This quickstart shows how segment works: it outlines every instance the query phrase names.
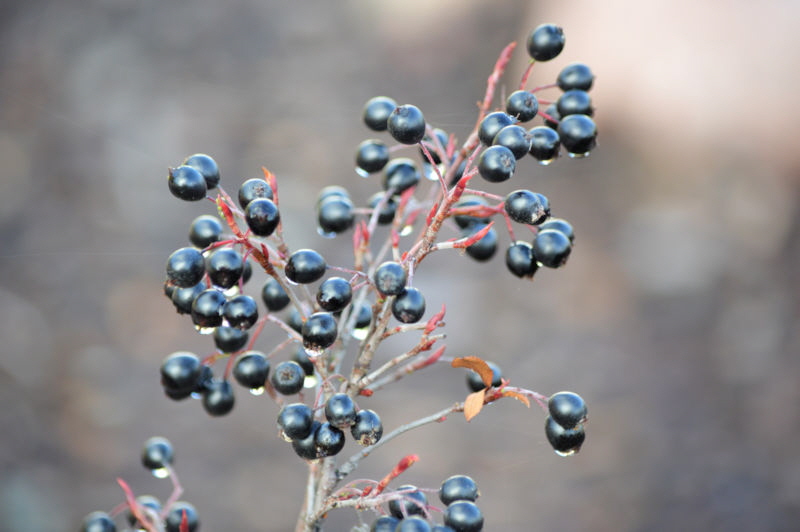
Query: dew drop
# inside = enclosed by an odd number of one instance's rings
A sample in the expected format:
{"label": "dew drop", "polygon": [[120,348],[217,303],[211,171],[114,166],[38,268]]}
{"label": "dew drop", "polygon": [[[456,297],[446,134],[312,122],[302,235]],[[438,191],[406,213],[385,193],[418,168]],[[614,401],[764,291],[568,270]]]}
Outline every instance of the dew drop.
{"label": "dew drop", "polygon": [[309,357],[317,357],[323,354],[325,350],[326,349],[318,347],[311,345],[313,346],[304,346],[304,349],[306,353]]}
{"label": "dew drop", "polygon": [[316,375],[308,375],[304,378],[304,382],[303,384],[304,388],[312,388],[316,386],[318,381]]}
{"label": "dew drop", "polygon": [[407,225],[402,228],[400,232],[400,236],[407,236],[411,234],[413,230],[413,226],[411,225]]}
{"label": "dew drop", "polygon": [[[423,175],[429,180],[434,181],[438,181],[439,177],[433,165],[429,164],[425,164],[423,167]],[[445,167],[442,163],[435,168],[438,168],[439,172],[443,175]]]}
{"label": "dew drop", "polygon": [[204,327],[197,325],[195,325],[195,329],[199,334],[204,335],[208,335],[213,333],[216,328],[217,327]]}
{"label": "dew drop", "polygon": [[326,238],[331,239],[336,237],[338,233],[334,232],[326,232],[322,229],[324,228],[318,226],[317,229],[317,233],[324,238]]}
{"label": "dew drop", "polygon": [[200,399],[202,398],[202,394],[199,392],[192,392],[189,396],[193,399]]}
{"label": "dew drop", "polygon": [[284,441],[292,443],[291,442],[293,441],[292,438],[288,437],[285,432],[281,429],[279,432],[279,435]]}
{"label": "dew drop", "polygon": [[227,289],[223,290],[223,294],[227,297],[232,297],[240,294],[240,289],[238,284],[235,284],[235,285]]}
{"label": "dew drop", "polygon": [[369,327],[363,327],[365,328],[360,328],[352,330],[352,337],[358,340],[364,340],[367,336],[369,329]]}
{"label": "dew drop", "polygon": [[550,158],[552,159],[540,160],[538,161],[540,165],[544,166],[548,166],[554,162],[555,160],[555,158]]}
{"label": "dew drop", "polygon": [[155,469],[151,470],[152,475],[157,478],[162,479],[169,477],[169,470],[166,468],[157,468],[159,469]]}
{"label": "dew drop", "polygon": [[590,154],[590,152],[580,153],[574,153],[568,152],[567,154],[569,158],[577,159],[582,158],[588,157]]}
{"label": "dew drop", "polygon": [[574,448],[566,451],[561,451],[555,450],[554,452],[558,455],[563,457],[567,457],[573,455],[577,453],[579,449],[578,448]]}
{"label": "dew drop", "polygon": [[368,172],[363,169],[359,167],[356,167],[355,170],[356,174],[363,178],[367,178],[371,175]]}
{"label": "dew drop", "polygon": [[263,395],[265,389],[262,385],[262,387],[254,388],[250,388],[249,391],[252,395],[257,396]]}

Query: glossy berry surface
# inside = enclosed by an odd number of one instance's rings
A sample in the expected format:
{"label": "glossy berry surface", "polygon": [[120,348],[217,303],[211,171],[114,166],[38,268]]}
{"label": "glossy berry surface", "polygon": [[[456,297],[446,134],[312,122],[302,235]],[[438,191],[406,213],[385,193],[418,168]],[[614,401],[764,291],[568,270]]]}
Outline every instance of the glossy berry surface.
{"label": "glossy berry surface", "polygon": [[223,317],[231,327],[242,329],[248,329],[254,325],[258,319],[258,307],[256,302],[251,296],[242,294],[227,300],[223,306]]}
{"label": "glossy berry surface", "polygon": [[100,511],[95,511],[85,516],[82,523],[81,532],[116,532],[117,528],[113,520],[108,513]]}
{"label": "glossy berry surface", "polygon": [[444,513],[444,524],[459,532],[480,532],[483,528],[484,518],[480,510],[474,502],[465,500],[461,500],[448,505]]}
{"label": "glossy berry surface", "polygon": [[548,164],[554,160],[558,155],[560,144],[560,137],[557,131],[550,127],[546,126],[537,126],[528,131],[531,142],[529,152],[531,156],[539,162],[544,164]]}
{"label": "glossy berry surface", "polygon": [[319,458],[318,450],[316,445],[315,436],[321,425],[320,421],[312,421],[312,426],[307,437],[300,439],[292,439],[292,446],[296,454],[300,457],[307,460],[313,460]]}
{"label": "glossy berry surface", "polygon": [[397,488],[396,492],[403,492],[400,498],[390,500],[388,505],[391,515],[401,519],[406,516],[417,515],[423,515],[424,511],[427,506],[427,498],[424,492],[420,491],[414,485],[404,485]]}
{"label": "glossy berry surface", "polygon": [[561,232],[568,237],[571,243],[574,242],[575,235],[574,234],[574,230],[571,224],[564,219],[556,218],[550,218],[539,226],[539,231],[550,230],[556,230]]}
{"label": "glossy berry surface", "polygon": [[510,125],[501,129],[496,135],[493,140],[493,145],[497,145],[504,146],[512,152],[517,160],[521,159],[528,154],[531,142],[527,130],[521,126],[517,125]]}
{"label": "glossy berry surface", "polygon": [[396,532],[431,532],[431,526],[423,517],[417,516],[411,516],[401,520],[395,529]]}
{"label": "glossy berry surface", "polygon": [[483,119],[480,124],[478,132],[479,139],[484,145],[488,146],[492,144],[494,138],[501,129],[515,123],[515,119],[505,112],[498,111],[498,112],[488,113]]}
{"label": "glossy berry surface", "polygon": [[290,303],[290,300],[284,289],[276,279],[272,277],[268,277],[263,286],[261,293],[262,299],[269,311],[274,312],[282,310]]}
{"label": "glossy berry surface", "polygon": [[345,437],[343,431],[326,422],[321,424],[315,433],[314,437],[317,453],[319,457],[333,456],[339,453],[345,445]]}
{"label": "glossy berry surface", "polygon": [[304,348],[300,345],[295,351],[292,356],[291,360],[298,363],[304,371],[306,376],[310,376],[314,375],[315,369],[313,361],[309,357]]}
{"label": "glossy berry surface", "polygon": [[508,180],[514,173],[516,166],[516,158],[511,150],[505,146],[493,145],[484,150],[479,157],[478,164],[479,175],[488,181],[496,183]]}
{"label": "glossy berry surface", "polygon": [[543,195],[527,190],[514,190],[506,196],[504,206],[505,210],[511,219],[519,223],[530,225],[537,225],[543,222],[550,214],[549,202]]}
{"label": "glossy berry surface", "polygon": [[[487,387],[486,386],[477,372],[471,370],[467,372],[466,382],[468,387],[473,393],[482,390]],[[494,362],[486,361],[493,373],[492,382],[492,387],[499,387],[502,383],[502,372],[500,367]]]}
{"label": "glossy berry surface", "polygon": [[244,263],[241,254],[233,248],[220,248],[212,253],[208,258],[206,262],[206,271],[211,282],[216,286],[223,288],[229,288],[235,285],[241,277],[244,269]]}
{"label": "glossy berry surface", "polygon": [[517,241],[509,245],[506,252],[505,259],[507,269],[516,276],[522,278],[531,278],[538,269],[538,265],[533,256],[532,246],[529,242]]}
{"label": "glossy berry surface", "polygon": [[419,321],[424,314],[426,306],[424,297],[420,291],[413,287],[407,287],[400,292],[395,298],[391,306],[393,316],[399,321],[403,323],[415,323]]}
{"label": "glossy berry surface", "polygon": [[307,438],[311,433],[313,425],[313,412],[311,408],[303,403],[294,403],[283,406],[279,413],[277,421],[278,426],[282,432],[284,437],[290,440],[303,439]]}
{"label": "glossy berry surface", "polygon": [[245,181],[241,184],[238,190],[237,198],[240,206],[245,209],[249,203],[255,199],[263,198],[273,200],[274,198],[273,192],[270,186],[265,180],[257,178],[253,178]]}
{"label": "glossy berry surface", "polygon": [[175,352],[165,358],[160,367],[161,383],[165,391],[180,394],[184,393],[188,396],[193,391],[198,380],[201,374],[201,364],[199,359],[195,354],[188,352]]}
{"label": "glossy berry surface", "polygon": [[305,377],[305,373],[299,364],[293,361],[285,361],[278,364],[275,368],[270,379],[271,384],[277,392],[283,395],[294,395],[302,390]]}
{"label": "glossy berry surface", "polygon": [[397,142],[408,145],[418,143],[424,138],[426,126],[425,120],[423,114],[420,109],[412,105],[402,105],[395,108],[388,117],[387,122],[387,129],[390,134]]}
{"label": "glossy berry surface", "polygon": [[369,129],[376,131],[385,131],[387,128],[387,120],[397,106],[396,101],[388,97],[382,96],[378,96],[370,99],[365,105],[362,114],[363,121]]}
{"label": "glossy berry surface", "polygon": [[178,198],[187,201],[197,201],[205,199],[207,190],[206,182],[202,174],[192,167],[183,165],[176,168],[169,169],[168,178],[168,186],[171,193]]}
{"label": "glossy berry surface", "polygon": [[549,105],[542,114],[545,121],[545,125],[554,129],[558,129],[558,123],[561,117],[558,112],[557,107],[555,103]]}
{"label": "glossy berry surface", "polygon": [[270,362],[262,353],[255,351],[249,351],[239,356],[234,365],[232,374],[235,380],[241,385],[246,388],[253,389],[258,389],[263,388],[268,377],[270,366]]}
{"label": "glossy berry surface", "polygon": [[547,416],[545,424],[545,430],[547,439],[558,455],[567,456],[575,453],[579,451],[585,439],[585,431],[584,426],[580,424],[568,429],[558,424],[551,416]]}
{"label": "glossy berry surface", "polygon": [[479,494],[477,485],[471,477],[464,475],[454,475],[445,480],[442,484],[439,491],[439,498],[443,504],[448,505],[457,500],[463,500],[474,501],[478,498]]}
{"label": "glossy berry surface", "polygon": [[397,207],[397,202],[393,196],[387,198],[385,202],[383,200],[386,194],[385,192],[377,192],[370,197],[368,204],[370,208],[375,209],[383,202],[378,215],[377,221],[379,225],[383,225],[390,224],[394,219]]}
{"label": "glossy berry surface", "polygon": [[324,310],[330,312],[336,312],[341,310],[349,304],[352,298],[352,287],[348,281],[340,277],[332,277],[325,280],[319,287],[316,296],[317,304]]}
{"label": "glossy berry surface", "polygon": [[191,503],[184,501],[176,501],[170,508],[165,520],[166,532],[183,532],[181,525],[185,515],[188,528],[188,532],[195,532],[199,526],[199,519],[197,511]]}
{"label": "glossy berry surface", "polygon": [[166,266],[166,272],[168,281],[175,286],[185,288],[194,286],[202,280],[205,273],[205,262],[202,254],[196,249],[192,247],[185,247],[174,251],[168,258]]}
{"label": "glossy berry surface", "polygon": [[565,38],[563,29],[553,24],[542,24],[533,30],[529,36],[527,42],[527,48],[530,56],[536,61],[548,61],[554,58],[560,54],[565,44]]}
{"label": "glossy berry surface", "polygon": [[194,168],[203,176],[208,190],[216,188],[220,181],[220,173],[218,165],[214,159],[205,154],[195,154],[186,158],[183,164]]}
{"label": "glossy berry surface", "polygon": [[558,131],[562,144],[569,154],[573,156],[584,156],[590,152],[596,145],[597,130],[595,123],[590,116],[579,114],[575,114],[564,118],[560,123],[558,127]]}
{"label": "glossy berry surface", "polygon": [[571,244],[569,238],[559,231],[548,229],[549,230],[540,231],[536,236],[533,243],[533,254],[536,261],[545,266],[551,268],[557,268],[565,264],[571,252]]}
{"label": "glossy berry surface", "polygon": [[365,446],[376,444],[381,438],[383,434],[383,427],[380,417],[372,410],[366,409],[358,411],[355,421],[351,428],[351,434],[358,444]]}
{"label": "glossy berry surface", "polygon": [[400,263],[392,261],[388,261],[381,264],[375,271],[373,276],[373,280],[377,289],[382,295],[387,296],[396,295],[404,290],[407,278],[407,273]]}
{"label": "glossy berry surface", "polygon": [[190,226],[189,239],[193,246],[202,249],[219,240],[223,230],[221,222],[216,216],[208,215],[201,215],[194,219]]}
{"label": "glossy berry surface", "polygon": [[370,528],[370,532],[395,532],[396,528],[401,520],[393,516],[380,516],[377,520],[373,522]]}
{"label": "glossy berry surface", "polygon": [[506,101],[506,113],[520,122],[526,122],[532,120],[538,112],[538,100],[532,92],[524,90],[517,90],[509,95]]}
{"label": "glossy berry surface", "polygon": [[277,206],[269,198],[258,198],[249,202],[245,210],[245,220],[252,233],[258,236],[265,237],[270,236],[276,229],[280,221],[280,215]]}
{"label": "glossy berry surface", "polygon": [[355,324],[354,327],[356,329],[364,329],[370,326],[372,319],[372,310],[370,305],[364,302],[358,306]]}
{"label": "glossy berry surface", "polygon": [[374,173],[382,170],[389,160],[390,156],[388,146],[383,142],[376,139],[368,139],[359,144],[356,154],[355,161],[357,167],[366,173]]}
{"label": "glossy berry surface", "polygon": [[196,297],[192,304],[191,314],[193,323],[200,327],[215,327],[221,325],[222,321],[222,312],[226,299],[223,293],[215,289],[206,289]]}
{"label": "glossy berry surface", "polygon": [[141,460],[144,467],[149,470],[155,470],[164,468],[173,463],[174,455],[174,450],[172,444],[166,438],[160,437],[151,437],[145,443],[142,451]]}
{"label": "glossy berry surface", "polygon": [[585,421],[587,414],[587,407],[585,402],[579,395],[572,392],[562,391],[551,396],[548,401],[548,408],[550,415],[556,423],[567,429],[570,429]]}
{"label": "glossy berry surface", "polygon": [[[480,262],[484,262],[490,260],[495,254],[497,250],[498,240],[497,232],[492,226],[488,231],[480,240],[466,247],[466,253],[473,259]],[[466,231],[473,234],[482,228],[478,226],[474,226]]]}
{"label": "glossy berry surface", "polygon": [[394,194],[399,194],[412,187],[416,186],[419,182],[421,178],[421,173],[416,163],[410,158],[401,157],[390,160],[384,170],[383,185],[384,190],[392,190]]}
{"label": "glossy berry surface", "polygon": [[234,408],[235,399],[233,389],[229,381],[213,379],[206,384],[202,397],[202,404],[207,413],[213,416],[222,416],[227,414]]}
{"label": "glossy berry surface", "polygon": [[559,114],[562,118],[574,114],[583,114],[588,116],[592,116],[593,110],[591,99],[588,92],[577,89],[573,89],[565,92],[560,96],[556,103],[556,108]]}
{"label": "glossy berry surface", "polygon": [[287,278],[294,283],[305,284],[311,283],[319,279],[324,275],[327,265],[323,257],[316,251],[309,249],[300,249],[291,254],[287,262],[285,269],[285,273]]}
{"label": "glossy berry surface", "polygon": [[318,194],[317,199],[317,205],[323,201],[329,198],[334,197],[341,197],[345,198],[350,199],[350,195],[347,189],[341,186],[337,185],[330,185],[322,188]]}
{"label": "glossy berry surface", "polygon": [[[135,500],[137,506],[140,512],[145,516],[158,515],[162,508],[160,501],[155,496],[149,495],[139,495]],[[127,520],[130,526],[134,526],[139,521],[129,507],[126,513],[127,513]]]}
{"label": "glossy berry surface", "polygon": [[320,231],[324,234],[336,234],[341,233],[351,228],[355,220],[354,207],[353,202],[347,197],[335,196],[326,198],[318,203],[317,208],[317,220]]}
{"label": "glossy berry surface", "polygon": [[223,353],[233,353],[239,351],[245,347],[249,338],[248,332],[237,328],[226,326],[217,326],[213,333],[213,338],[215,346]]}
{"label": "glossy berry surface", "polygon": [[314,353],[319,354],[334,343],[337,337],[337,323],[331,312],[318,312],[309,316],[302,326],[301,333],[303,341],[303,346],[309,354]]}
{"label": "glossy berry surface", "polygon": [[333,426],[342,429],[351,427],[356,421],[356,406],[351,397],[344,393],[336,393],[326,401],[324,410],[327,421]]}
{"label": "glossy berry surface", "polygon": [[594,76],[590,68],[586,65],[582,63],[573,63],[564,67],[559,74],[556,82],[559,88],[563,91],[577,89],[585,91],[589,91],[593,84]]}

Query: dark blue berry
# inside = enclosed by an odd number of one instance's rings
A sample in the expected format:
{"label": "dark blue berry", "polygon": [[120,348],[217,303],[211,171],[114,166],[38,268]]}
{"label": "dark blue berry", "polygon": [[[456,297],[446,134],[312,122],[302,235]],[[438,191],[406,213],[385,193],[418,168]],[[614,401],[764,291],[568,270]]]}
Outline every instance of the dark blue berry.
{"label": "dark blue berry", "polygon": [[585,439],[585,430],[583,424],[579,424],[571,428],[565,428],[556,422],[551,416],[547,416],[545,426],[546,437],[557,454],[565,456],[577,453],[580,449]]}
{"label": "dark blue berry", "polygon": [[231,327],[242,329],[248,329],[254,325],[258,319],[258,307],[256,302],[250,295],[239,295],[232,298],[225,303],[223,307],[223,317]]}
{"label": "dark blue berry", "polygon": [[412,159],[401,157],[392,159],[384,169],[383,186],[383,190],[392,190],[394,194],[399,194],[412,187],[416,186],[421,178],[420,170]]}
{"label": "dark blue berry", "polygon": [[142,451],[141,460],[144,467],[149,470],[155,470],[162,469],[173,463],[174,455],[173,447],[170,441],[162,437],[151,437],[145,443]]}
{"label": "dark blue berry", "polygon": [[262,299],[269,311],[274,312],[280,311],[290,303],[290,299],[278,281],[274,277],[269,277],[265,282],[262,289]]}
{"label": "dark blue berry", "polygon": [[222,324],[222,312],[226,299],[223,293],[215,289],[206,289],[198,295],[192,303],[191,314],[193,323],[199,327],[209,328],[210,327],[216,327]]}
{"label": "dark blue berry", "polygon": [[331,312],[317,312],[309,316],[305,321],[302,327],[301,332],[303,343],[303,347],[311,354],[315,353],[319,354],[334,343],[337,337],[337,324]]}
{"label": "dark blue berry", "polygon": [[473,501],[462,500],[451,503],[445,510],[444,515],[444,524],[452,528],[458,532],[480,532],[483,528],[484,518],[480,510]]}
{"label": "dark blue berry", "polygon": [[520,122],[526,122],[534,118],[538,111],[538,100],[534,94],[525,90],[518,90],[509,95],[506,101],[506,113]]}
{"label": "dark blue berry", "polygon": [[299,333],[301,332],[303,327],[304,319],[296,308],[291,310],[287,323],[292,329]]}
{"label": "dark blue berry", "polygon": [[291,254],[286,264],[285,271],[286,276],[290,281],[301,284],[306,284],[311,283],[319,279],[324,275],[327,265],[323,257],[316,251],[309,249],[300,249]]}
{"label": "dark blue berry", "polygon": [[206,262],[206,271],[213,285],[223,288],[232,288],[240,279],[244,269],[244,262],[241,254],[233,248],[220,248],[212,253],[208,258]]}
{"label": "dark blue berry", "polygon": [[311,433],[313,425],[313,410],[303,403],[293,403],[284,406],[279,413],[277,420],[278,426],[282,432],[283,437],[292,440],[302,440],[308,437]]}
{"label": "dark blue berry", "polygon": [[239,356],[236,361],[233,368],[233,375],[236,381],[244,387],[251,389],[260,389],[264,387],[270,370],[270,362],[262,353],[255,351],[248,351]]}
{"label": "dark blue berry", "polygon": [[185,288],[192,287],[200,282],[205,274],[205,262],[202,254],[196,248],[190,247],[185,247],[174,251],[168,258],[166,266],[166,272],[168,281],[172,284],[178,287]]}
{"label": "dark blue berry", "polygon": [[[481,227],[490,221],[490,217],[484,217],[467,214],[455,214],[453,219],[460,229],[470,229],[474,226],[480,225]],[[453,208],[456,209],[467,207],[488,206],[488,202],[485,198],[478,196],[465,196],[454,204]]]}
{"label": "dark blue berry", "polygon": [[202,404],[207,413],[213,416],[222,416],[227,414],[234,408],[235,399],[233,389],[229,381],[213,379],[207,383],[202,395]]}
{"label": "dark blue berry", "polygon": [[318,205],[325,200],[332,197],[338,197],[350,199],[350,195],[348,191],[344,187],[336,185],[330,185],[322,188],[318,194],[317,199],[317,205]]}
{"label": "dark blue berry", "polygon": [[238,192],[238,201],[243,210],[245,209],[250,202],[260,198],[272,200],[274,199],[273,192],[270,186],[265,180],[257,178],[253,178],[247,180],[240,185]]}
{"label": "dark blue berry", "polygon": [[562,119],[558,127],[558,132],[561,139],[561,143],[571,156],[585,156],[596,146],[597,129],[595,124],[591,117],[581,114],[573,114]]}
{"label": "dark blue berry", "polygon": [[336,393],[326,401],[324,410],[327,421],[336,428],[343,429],[351,427],[356,421],[356,406],[351,397],[344,393]]}
{"label": "dark blue berry", "polygon": [[220,181],[220,173],[219,168],[215,160],[209,156],[204,154],[194,154],[194,155],[187,157],[183,164],[195,168],[204,178],[208,190],[216,188]]}
{"label": "dark blue berry", "polygon": [[566,263],[571,251],[571,243],[568,237],[559,231],[551,229],[540,231],[536,236],[533,243],[533,255],[537,262],[545,266],[552,268],[557,268]]}
{"label": "dark blue berry", "polygon": [[539,267],[533,256],[532,246],[529,242],[519,241],[513,243],[507,248],[505,260],[508,270],[517,277],[524,278],[531,278]]}
{"label": "dark blue berry", "polygon": [[549,164],[557,157],[560,146],[560,136],[556,130],[547,126],[537,126],[528,131],[531,140],[531,144],[529,152],[532,157],[542,164]]}
{"label": "dark blue berry", "polygon": [[341,233],[351,228],[355,219],[354,206],[351,200],[347,197],[337,196],[322,199],[317,205],[317,215],[318,223],[321,233],[326,234],[336,234]]}
{"label": "dark blue berry", "polygon": [[339,453],[345,445],[345,437],[343,431],[326,422],[321,424],[315,433],[314,438],[318,456],[321,457],[333,456]]}
{"label": "dark blue berry", "polygon": [[292,395],[301,391],[303,387],[305,377],[305,373],[298,363],[291,361],[285,361],[278,364],[273,371],[270,381],[276,391],[283,395]]}
{"label": "dark blue berry", "polygon": [[381,264],[374,272],[373,279],[377,289],[382,295],[387,296],[396,295],[402,292],[405,287],[407,277],[407,273],[400,263],[392,261],[388,261]]}
{"label": "dark blue berry", "polygon": [[493,143],[494,138],[501,129],[515,123],[515,119],[507,113],[498,111],[489,114],[484,117],[479,126],[478,133],[479,139],[484,145],[489,146]]}
{"label": "dark blue berry", "polygon": [[226,326],[219,326],[214,329],[213,338],[215,345],[222,353],[233,353],[242,350],[246,345],[249,338],[248,332],[237,328]]}
{"label": "dark blue berry", "polygon": [[543,222],[549,215],[550,211],[549,202],[543,195],[526,190],[517,190],[507,194],[504,205],[505,210],[511,219],[519,223],[531,225],[537,225]]}
{"label": "dark blue berry", "polygon": [[402,105],[395,108],[390,114],[387,120],[387,130],[394,139],[402,144],[415,144],[419,142],[424,138],[426,126],[424,117],[420,109],[412,105]]}
{"label": "dark blue berry", "polygon": [[478,162],[478,171],[483,178],[490,182],[502,182],[508,180],[514,173],[516,166],[516,157],[510,149],[504,146],[495,145],[489,147],[481,153]]}
{"label": "dark blue berry", "polygon": [[378,442],[381,438],[383,434],[383,427],[380,417],[372,410],[366,409],[358,411],[355,421],[351,428],[351,434],[358,444],[365,446],[369,446]]}
{"label": "dark blue berry", "polygon": [[545,121],[545,125],[553,129],[558,129],[558,124],[561,118],[560,114],[559,114],[555,103],[548,106],[542,114]]}
{"label": "dark blue berry", "polygon": [[570,429],[585,421],[587,414],[587,407],[584,401],[579,395],[572,392],[565,391],[554,394],[548,399],[548,408],[550,415],[556,423],[567,429]]}
{"label": "dark blue berry", "polygon": [[423,517],[417,516],[411,516],[401,520],[395,529],[396,532],[431,532],[431,526]]}
{"label": "dark blue berry", "polygon": [[324,310],[330,312],[336,312],[345,308],[350,302],[352,298],[352,287],[348,281],[340,277],[332,277],[325,280],[319,287],[316,296],[316,300],[319,306]]}
{"label": "dark blue berry", "polygon": [[170,168],[168,175],[168,185],[171,193],[178,198],[187,201],[197,201],[205,199],[207,190],[206,182],[202,174],[197,170],[190,166],[183,165],[176,168]]}
{"label": "dark blue berry", "polygon": [[111,517],[106,512],[96,511],[85,516],[82,523],[81,532],[116,532],[117,529],[115,524]]}
{"label": "dark blue berry", "polygon": [[517,160],[526,156],[529,152],[531,142],[527,130],[521,126],[517,125],[509,125],[500,130],[494,138],[493,145],[498,145],[507,147],[514,155]]}
{"label": "dark blue berry", "polygon": [[566,91],[574,89],[589,91],[593,84],[594,76],[591,70],[587,65],[580,63],[572,63],[563,68],[559,74],[557,80],[557,84],[561,90]]}
{"label": "dark blue berry", "polygon": [[299,346],[295,351],[291,359],[296,362],[301,366],[304,371],[306,376],[310,376],[314,375],[315,369],[314,364],[302,346]]}
{"label": "dark blue berry", "polygon": [[471,477],[464,475],[454,475],[445,480],[440,487],[439,494],[440,499],[443,504],[448,505],[455,501],[462,500],[474,501],[479,497],[479,493],[477,485]]}
{"label": "dark blue berry", "polygon": [[[466,380],[468,388],[473,392],[483,390],[486,386],[478,373],[474,371],[470,370],[467,374]],[[502,372],[500,367],[494,362],[486,361],[493,373],[491,385],[496,388],[502,384]]]}
{"label": "dark blue berry", "polygon": [[277,227],[280,221],[280,214],[278,209],[271,199],[263,198],[256,198],[248,203],[244,213],[246,222],[252,233],[258,236],[267,237],[271,235]]}
{"label": "dark blue berry", "polygon": [[185,394],[187,397],[194,389],[198,380],[201,375],[201,364],[199,359],[195,354],[188,352],[175,352],[165,358],[160,367],[161,383],[166,392],[171,392],[174,394]]}
{"label": "dark blue berry", "polygon": [[188,532],[195,532],[199,526],[199,519],[197,511],[193,505],[185,501],[176,501],[171,507],[167,515],[165,522],[166,528],[166,532],[183,532],[181,525],[185,514]]}
{"label": "dark blue berry", "polygon": [[190,227],[189,238],[190,242],[196,247],[201,248],[205,248],[213,243],[218,241],[222,233],[223,229],[221,222],[216,216],[208,215],[201,215],[194,219]]}
{"label": "dark blue berry", "polygon": [[359,306],[356,312],[357,312],[356,319],[354,327],[356,329],[363,329],[369,327],[371,323],[372,319],[372,310],[370,305],[364,302],[362,302]]}
{"label": "dark blue berry", "polygon": [[390,500],[388,505],[390,513],[394,516],[398,518],[414,515],[424,515],[427,504],[427,498],[424,492],[420,491],[414,485],[404,485],[397,488],[396,493],[402,492],[402,496],[398,498]]}
{"label": "dark blue berry", "polygon": [[542,24],[533,30],[529,36],[527,42],[527,48],[530,56],[536,61],[548,61],[559,55],[563,48],[565,43],[565,38],[563,29],[553,24]]}
{"label": "dark blue berry", "polygon": [[393,516],[381,516],[372,524],[370,528],[370,532],[395,532],[396,528],[400,522],[400,520]]}
{"label": "dark blue berry", "polygon": [[[379,212],[377,221],[379,225],[391,224],[395,216],[397,206],[397,202],[393,196],[390,196],[383,204]],[[368,204],[370,208],[375,209],[383,200],[386,195],[386,192],[377,192],[371,196]]]}
{"label": "dark blue berry", "polygon": [[397,103],[391,98],[383,96],[378,96],[371,99],[366,103],[362,114],[363,120],[369,129],[376,131],[385,131],[387,128],[387,121],[390,115],[397,107]]}
{"label": "dark blue berry", "polygon": [[356,155],[356,163],[357,167],[367,174],[377,172],[383,169],[388,162],[390,156],[388,147],[382,141],[375,139],[368,139],[359,144]]}
{"label": "dark blue berry", "polygon": [[575,237],[573,227],[566,220],[558,218],[550,218],[539,226],[539,231],[550,230],[550,229],[560,231],[568,237],[571,243],[574,242]]}
{"label": "dark blue berry", "polygon": [[292,440],[292,446],[296,454],[302,458],[308,460],[314,460],[320,457],[317,449],[315,436],[322,424],[319,421],[313,420],[311,428],[307,437],[301,439],[299,438]]}
{"label": "dark blue berry", "polygon": [[575,114],[583,114],[591,117],[593,113],[591,98],[587,92],[579,89],[573,89],[565,92],[560,96],[556,103],[556,107],[560,116],[564,117]]}
{"label": "dark blue berry", "polygon": [[[493,226],[480,240],[466,247],[466,252],[471,258],[480,262],[484,262],[490,260],[496,252],[498,244],[498,236],[496,231]],[[473,226],[465,231],[469,234],[473,234],[482,228],[479,226]]]}

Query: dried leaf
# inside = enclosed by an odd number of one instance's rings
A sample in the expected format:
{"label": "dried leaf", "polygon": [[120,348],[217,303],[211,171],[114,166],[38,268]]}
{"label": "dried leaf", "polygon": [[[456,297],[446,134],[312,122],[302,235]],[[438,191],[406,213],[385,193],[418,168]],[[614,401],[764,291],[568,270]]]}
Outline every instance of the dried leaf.
{"label": "dried leaf", "polygon": [[493,379],[493,371],[485,361],[478,357],[474,356],[468,356],[466,357],[460,357],[453,360],[451,366],[456,368],[461,367],[470,369],[478,373],[486,387],[491,386]]}
{"label": "dried leaf", "polygon": [[513,391],[503,390],[502,395],[506,397],[512,397],[516,399],[524,404],[530,409],[530,402],[527,397],[523,395]]}
{"label": "dried leaf", "polygon": [[467,423],[480,412],[484,404],[485,389],[469,394],[467,397],[464,404],[464,413]]}

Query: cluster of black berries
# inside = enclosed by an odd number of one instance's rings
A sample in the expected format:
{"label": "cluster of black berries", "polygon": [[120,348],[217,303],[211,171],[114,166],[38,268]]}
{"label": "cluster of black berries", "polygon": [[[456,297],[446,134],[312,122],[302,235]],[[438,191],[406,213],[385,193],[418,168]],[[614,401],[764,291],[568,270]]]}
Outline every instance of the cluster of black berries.
{"label": "cluster of black berries", "polygon": [[567,456],[579,451],[585,439],[584,423],[587,418],[587,407],[583,399],[578,395],[572,392],[563,391],[550,396],[548,403],[549,414],[546,419],[545,429],[548,440],[558,455]]}
{"label": "cluster of black berries", "polygon": [[[190,503],[182,500],[171,502],[168,508],[163,508],[161,501],[153,495],[140,495],[134,499],[135,508],[128,507],[126,513],[126,519],[129,526],[138,529],[152,529],[154,524],[161,530],[168,532],[195,532],[199,526],[198,514],[194,506]],[[170,476],[174,455],[173,447],[169,441],[162,437],[152,437],[146,441],[142,451],[141,460],[144,467],[149,470],[158,478],[165,478]],[[112,514],[101,511],[96,511],[85,516],[82,525],[81,532],[116,532],[117,527]]]}
{"label": "cluster of black berries", "polygon": [[307,460],[313,460],[338,454],[344,446],[345,442],[344,430],[349,430],[356,442],[363,446],[373,445],[379,441],[383,434],[383,427],[379,415],[370,409],[359,409],[351,397],[344,393],[335,393],[328,398],[324,406],[325,422],[316,421],[313,409],[303,403],[286,404],[279,413],[277,421],[281,436],[291,444],[297,455]]}
{"label": "cluster of black berries", "polygon": [[412,485],[401,486],[394,491],[396,498],[392,498],[388,504],[389,514],[380,517],[371,524],[370,532],[479,532],[483,529],[484,519],[482,512],[475,503],[480,494],[473,479],[465,475],[454,475],[444,481],[438,492],[440,500],[446,507],[443,512],[443,525],[432,524],[427,497],[423,491]]}

